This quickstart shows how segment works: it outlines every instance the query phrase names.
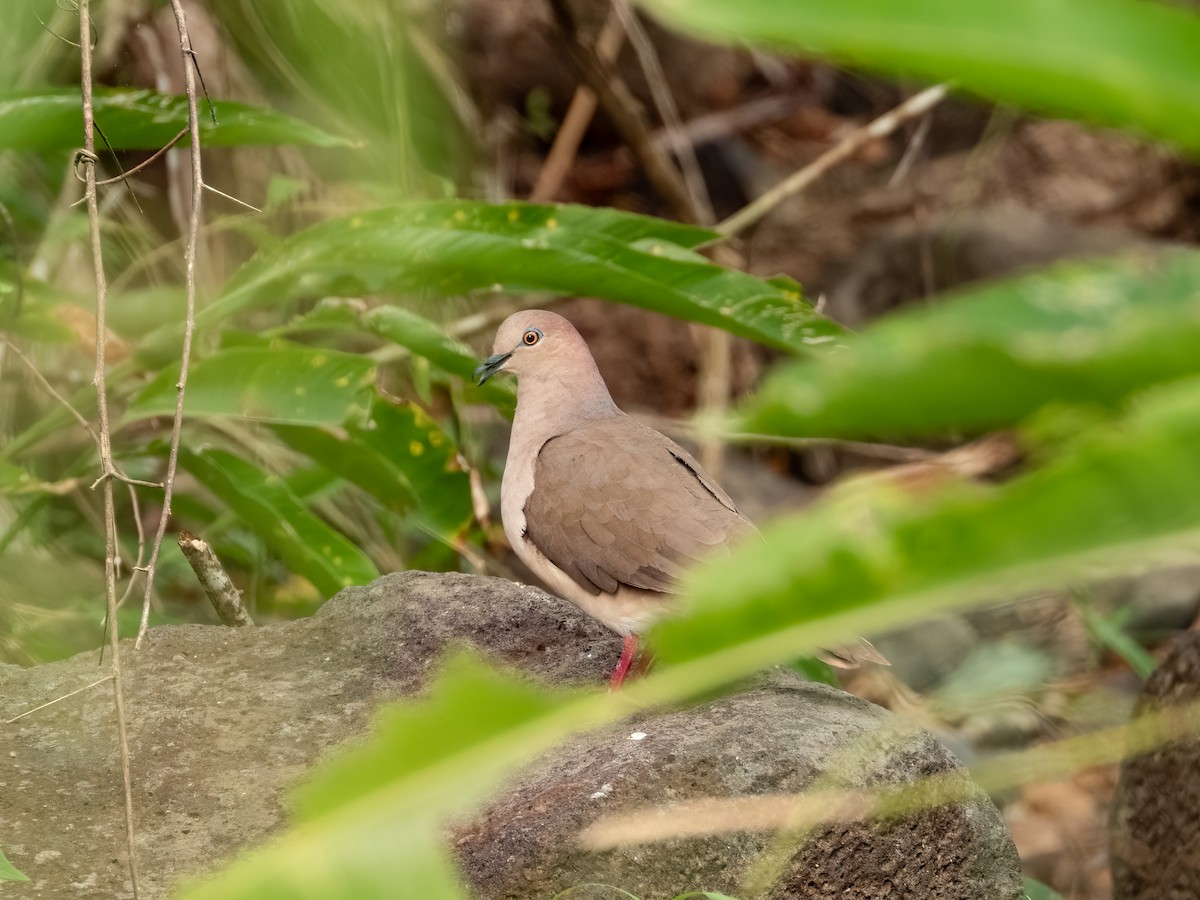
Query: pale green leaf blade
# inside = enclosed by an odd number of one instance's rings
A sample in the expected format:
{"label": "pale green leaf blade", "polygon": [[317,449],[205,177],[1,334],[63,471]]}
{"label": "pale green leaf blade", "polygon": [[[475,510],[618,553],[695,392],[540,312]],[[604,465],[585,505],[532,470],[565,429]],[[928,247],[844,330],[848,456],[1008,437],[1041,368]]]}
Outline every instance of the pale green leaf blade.
{"label": "pale green leaf blade", "polygon": [[1014,425],[1048,404],[1085,404],[1112,408],[1138,389],[1192,374],[1200,357],[1200,252],[1177,251],[1157,254],[1140,253],[1098,262],[1065,264],[1054,269],[971,290],[934,307],[899,314],[850,339],[844,351],[817,359],[794,362],[775,371],[748,405],[739,425],[749,431],[802,436],[885,438],[973,433]]}
{"label": "pale green leaf blade", "polygon": [[0,881],[17,881],[28,882],[30,879],[14,867],[0,850]]}
{"label": "pale green leaf blade", "polygon": [[[493,670],[466,654],[452,658],[429,689],[426,701],[403,701],[384,710],[368,743],[349,749],[318,767],[298,792],[298,827],[259,851],[253,852],[205,885],[184,895],[184,900],[260,898],[393,897],[413,862],[403,848],[412,841],[442,861],[442,823],[446,816],[472,808],[509,771],[569,732],[615,717],[619,708],[611,696],[563,691],[548,692],[523,679]],[[414,896],[437,898],[462,896],[449,888],[451,879],[439,865],[440,875]],[[291,893],[271,893],[275,881],[286,884]],[[340,876],[354,879],[353,887],[331,880]],[[391,894],[378,893],[389,884]]]}
{"label": "pale green leaf blade", "polygon": [[[74,149],[80,145],[82,130],[82,109],[79,88],[63,88],[0,94],[0,150],[37,151]],[[188,124],[188,110],[186,96],[160,94],[151,90],[96,89],[94,101],[96,120],[112,150],[138,149],[154,150],[163,146]],[[258,108],[231,101],[215,100],[216,126],[207,112],[207,101],[200,120],[202,144],[206,147],[253,145],[304,144],[325,147],[349,146],[349,142],[303,121],[271,109]],[[106,146],[98,139],[98,147]],[[186,136],[180,143],[186,145]]]}
{"label": "pale green leaf blade", "polygon": [[363,584],[379,576],[378,570],[366,555],[342,535],[310,511],[279,476],[270,474],[224,450],[212,449],[196,452],[180,449],[181,465],[233,510],[295,573],[306,578],[327,598],[350,584]]}
{"label": "pale green leaf blade", "polygon": [[820,55],[886,72],[956,84],[985,97],[1040,112],[1084,118],[1102,123],[1134,128],[1200,150],[1200,96],[1194,88],[1200,81],[1200,15],[1165,3],[1130,0],[1012,0],[1002,3],[957,3],[951,0],[751,0],[734,3],[717,0],[640,0],[674,24],[719,41],[747,41],[807,55]]}
{"label": "pale green leaf blade", "polygon": [[665,623],[655,632],[663,661],[702,660],[715,680],[749,672],[770,662],[790,659],[825,641],[844,639],[857,630],[886,628],[903,620],[978,601],[1146,565],[1200,544],[1200,383],[1194,380],[1159,388],[1121,421],[1078,438],[1062,456],[1044,467],[999,487],[958,486],[934,494],[906,493],[902,486],[848,486],[802,515],[781,520],[765,530],[765,540],[740,547],[732,559],[703,566],[689,579],[689,614]]}
{"label": "pale green leaf blade", "polygon": [[[336,424],[361,411],[363,390],[373,383],[374,364],[368,358],[355,354],[297,345],[278,344],[270,347],[238,347],[222,350],[209,357],[195,361],[190,368],[185,401],[185,413],[189,418],[218,417],[240,417],[256,421],[298,424]],[[166,368],[135,396],[125,416],[125,422],[153,416],[174,415],[179,366]]]}

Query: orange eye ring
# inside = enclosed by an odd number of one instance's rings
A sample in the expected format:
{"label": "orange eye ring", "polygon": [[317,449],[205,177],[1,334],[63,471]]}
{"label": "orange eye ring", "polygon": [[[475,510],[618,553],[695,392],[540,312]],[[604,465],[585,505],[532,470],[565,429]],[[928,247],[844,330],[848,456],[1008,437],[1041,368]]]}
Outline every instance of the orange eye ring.
{"label": "orange eye ring", "polygon": [[532,346],[538,343],[542,337],[542,333],[541,331],[532,327],[524,332],[522,340],[526,346]]}

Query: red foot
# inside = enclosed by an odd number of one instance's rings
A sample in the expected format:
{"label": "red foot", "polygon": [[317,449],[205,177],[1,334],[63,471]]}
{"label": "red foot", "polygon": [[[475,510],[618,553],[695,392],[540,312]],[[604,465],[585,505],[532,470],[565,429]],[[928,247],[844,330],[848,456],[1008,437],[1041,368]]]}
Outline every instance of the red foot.
{"label": "red foot", "polygon": [[631,667],[637,654],[638,644],[638,639],[636,635],[628,635],[623,638],[623,648],[621,656],[612,673],[610,684],[610,690],[619,690]]}

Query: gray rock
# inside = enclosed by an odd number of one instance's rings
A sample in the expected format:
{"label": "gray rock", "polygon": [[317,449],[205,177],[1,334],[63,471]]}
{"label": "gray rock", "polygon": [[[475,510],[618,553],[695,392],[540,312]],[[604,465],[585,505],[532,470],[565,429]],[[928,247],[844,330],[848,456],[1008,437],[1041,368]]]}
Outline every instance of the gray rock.
{"label": "gray rock", "polygon": [[[1200,739],[1170,742],[1155,750],[1123,760],[1110,818],[1110,854],[1115,900],[1189,900],[1200,896]],[[1167,712],[1173,706],[1193,706],[1200,701],[1200,632],[1191,632],[1178,636],[1165,659],[1147,681],[1133,716]]]}
{"label": "gray rock", "polygon": [[964,618],[957,616],[946,616],[940,618],[924,620],[872,638],[876,648],[891,662],[894,674],[907,685],[918,692],[925,692],[935,688],[964,663],[979,643],[976,631]]}
{"label": "gray rock", "polygon": [[[897,720],[880,708],[829,687],[779,673],[754,690],[684,710],[636,716],[619,726],[582,738],[543,757],[523,773],[516,785],[455,836],[462,867],[477,895],[490,900],[549,897],[576,884],[610,884],[645,900],[668,899],[691,889],[737,894],[743,878],[769,841],[763,833],[733,833],[597,852],[585,851],[572,837],[598,819],[684,799],[797,793],[820,780],[824,787],[851,788],[910,783],[925,776],[964,771],[950,753],[923,730],[897,728]],[[888,824],[835,824],[818,827],[788,862],[771,898],[902,898],[981,900],[1024,896],[1017,853],[991,801],[980,792],[965,804],[942,807]]]}
{"label": "gray rock", "polygon": [[1186,628],[1200,615],[1200,566],[1184,566],[1149,571],[1135,576],[1112,580],[1093,586],[1091,590],[1101,608],[1109,611],[1128,610],[1129,617],[1123,626],[1132,634],[1151,643],[1155,642],[1170,634]]}
{"label": "gray rock", "polygon": [[[552,683],[603,683],[620,650],[617,639],[569,605],[533,588],[473,576],[403,573],[341,592],[310,619],[247,629],[191,625],[154,628],[148,650],[123,649],[143,898],[163,898],[179,880],[211,869],[286,825],[286,791],[323,752],[362,734],[379,702],[419,691],[448,643],[470,643],[494,658]],[[459,849],[467,880],[481,886],[530,877],[530,865],[563,867],[541,875],[566,886],[584,869],[622,878],[642,859],[655,859],[655,877],[644,897],[660,897],[711,872],[716,884],[731,884],[762,837],[737,835],[631,853],[584,855],[573,846],[574,825],[603,806],[586,798],[611,781],[614,795],[604,809],[656,799],[800,789],[827,767],[837,750],[889,720],[885,711],[825,688],[790,681],[688,710],[640,718],[604,735],[580,738],[565,748],[531,768],[487,810]],[[124,862],[124,823],[111,691],[103,684],[0,729],[0,841],[7,856],[32,882],[3,884],[4,898],[130,897]],[[862,876],[872,891],[844,896],[882,896],[880,884],[924,885],[917,895],[930,898],[1019,897],[1019,869],[998,813],[983,797],[886,827],[853,826],[819,832],[792,870],[793,896],[823,896],[812,891]],[[34,669],[0,666],[0,722],[85,685],[105,673],[88,654]],[[925,734],[884,750],[857,777],[893,781],[955,768],[944,750]],[[637,727],[650,735],[641,743],[625,739]],[[524,799],[537,797],[536,819]],[[562,857],[545,856],[548,846],[558,846]]]}

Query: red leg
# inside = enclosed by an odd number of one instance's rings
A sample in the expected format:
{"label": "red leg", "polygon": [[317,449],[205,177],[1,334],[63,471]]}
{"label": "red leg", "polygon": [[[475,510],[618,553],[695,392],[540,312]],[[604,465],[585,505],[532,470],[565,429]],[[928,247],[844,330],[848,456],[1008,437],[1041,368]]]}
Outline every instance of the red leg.
{"label": "red leg", "polygon": [[621,656],[612,673],[610,684],[610,690],[619,690],[635,659],[638,647],[638,639],[636,635],[628,635],[623,638],[623,648]]}

